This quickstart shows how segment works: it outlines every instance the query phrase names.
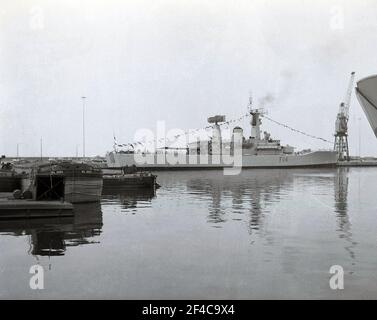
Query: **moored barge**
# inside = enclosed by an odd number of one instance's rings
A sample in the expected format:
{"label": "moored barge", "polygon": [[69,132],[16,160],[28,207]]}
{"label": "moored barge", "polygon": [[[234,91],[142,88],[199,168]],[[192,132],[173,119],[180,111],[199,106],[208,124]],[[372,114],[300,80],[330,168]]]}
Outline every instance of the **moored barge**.
{"label": "moored barge", "polygon": [[67,202],[74,203],[96,202],[100,200],[102,192],[103,180],[102,170],[98,168],[85,163],[78,163],[70,161],[54,161],[47,163],[38,165],[34,167],[28,177],[22,179],[22,188],[23,194],[27,193],[33,200],[63,200]]}

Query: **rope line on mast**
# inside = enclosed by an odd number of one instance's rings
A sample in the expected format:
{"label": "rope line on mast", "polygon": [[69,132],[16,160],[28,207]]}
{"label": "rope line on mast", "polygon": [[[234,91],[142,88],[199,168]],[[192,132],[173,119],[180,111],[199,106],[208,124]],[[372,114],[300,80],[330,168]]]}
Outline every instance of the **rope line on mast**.
{"label": "rope line on mast", "polygon": [[316,136],[309,134],[297,129],[291,127],[287,125],[272,119],[265,115],[262,115],[261,113],[261,117],[263,117],[272,122],[276,124],[284,127],[285,128],[289,129],[294,132],[304,135],[311,138],[323,141],[328,143],[332,144],[334,143],[330,141],[321,137]]}
{"label": "rope line on mast", "polygon": [[[133,148],[138,145],[142,146],[143,145],[160,142],[169,142],[169,139],[167,138],[154,139],[142,142],[142,141],[135,142],[131,143],[122,144],[116,143],[116,139],[114,134],[114,146],[119,147],[131,147]],[[214,125],[209,125],[207,126],[202,128],[186,130],[184,133],[175,135],[174,137],[175,141],[170,141],[171,143],[176,141],[179,138],[183,136],[193,135],[202,130],[208,130],[214,127],[212,126]],[[222,123],[218,123],[219,126],[227,126],[232,123],[238,122],[250,115],[248,114],[244,114],[244,115],[236,119],[229,120]]]}
{"label": "rope line on mast", "polygon": [[[292,131],[314,139],[316,139],[333,145],[333,142],[330,141],[321,137],[315,136],[289,126],[273,119],[269,117],[264,114],[260,114],[260,116],[276,124]],[[135,148],[136,145],[144,146],[147,144],[161,142],[165,141],[165,143],[171,140],[166,138],[154,139],[144,142],[140,141],[131,143],[121,144],[117,143],[114,134],[114,146],[119,147],[130,147]],[[197,129],[192,129],[188,130],[183,133],[174,136],[175,141],[170,141],[171,142],[176,142],[177,139],[183,136],[187,136],[191,134],[194,134],[202,130],[206,130],[211,129],[214,125],[210,125],[203,128]],[[239,122],[244,119],[251,116],[251,113],[247,113],[236,119],[229,120],[218,124],[220,126],[228,126],[229,124]]]}

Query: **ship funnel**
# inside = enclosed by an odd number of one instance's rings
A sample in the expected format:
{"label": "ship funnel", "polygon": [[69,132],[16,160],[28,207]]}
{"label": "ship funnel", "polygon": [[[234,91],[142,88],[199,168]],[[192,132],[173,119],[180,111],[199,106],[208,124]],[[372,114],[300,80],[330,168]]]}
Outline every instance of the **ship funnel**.
{"label": "ship funnel", "polygon": [[243,130],[242,128],[237,126],[238,127],[234,127],[233,132],[232,138],[233,150],[233,155],[234,153],[235,148],[241,148],[238,150],[242,150],[243,136]]}
{"label": "ship funnel", "polygon": [[243,135],[243,129],[242,128],[237,126],[238,127],[234,127],[233,132],[233,136],[238,133],[241,133],[239,134]]}

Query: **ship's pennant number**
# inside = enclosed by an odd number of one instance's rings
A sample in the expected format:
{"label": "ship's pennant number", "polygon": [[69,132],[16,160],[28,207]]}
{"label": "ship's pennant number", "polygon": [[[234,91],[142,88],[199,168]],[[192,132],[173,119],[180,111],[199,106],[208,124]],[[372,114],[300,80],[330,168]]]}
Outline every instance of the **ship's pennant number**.
{"label": "ship's pennant number", "polygon": [[288,162],[288,157],[286,156],[284,157],[279,157],[279,162]]}

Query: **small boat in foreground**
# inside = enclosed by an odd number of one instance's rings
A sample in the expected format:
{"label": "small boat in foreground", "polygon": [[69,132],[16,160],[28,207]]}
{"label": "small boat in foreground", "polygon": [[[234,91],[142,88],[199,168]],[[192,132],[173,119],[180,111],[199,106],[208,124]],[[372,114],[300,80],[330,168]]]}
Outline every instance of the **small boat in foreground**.
{"label": "small boat in foreground", "polygon": [[103,178],[103,189],[116,188],[127,188],[134,189],[145,188],[149,188],[154,189],[156,186],[156,176],[151,173],[145,172],[139,172],[141,173],[126,174],[104,175]]}
{"label": "small boat in foreground", "polygon": [[28,176],[22,180],[22,195],[26,194],[28,198],[35,200],[62,200],[72,203],[96,202],[100,200],[102,192],[103,180],[102,170],[86,163],[77,163],[70,161],[52,161],[48,163],[36,165]]}

